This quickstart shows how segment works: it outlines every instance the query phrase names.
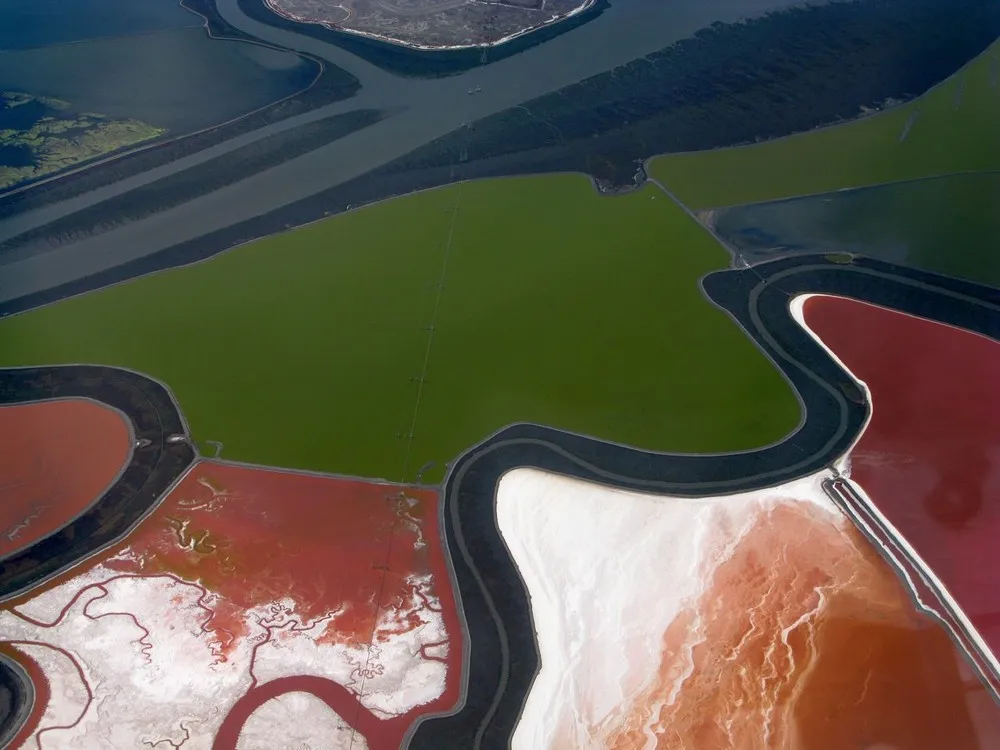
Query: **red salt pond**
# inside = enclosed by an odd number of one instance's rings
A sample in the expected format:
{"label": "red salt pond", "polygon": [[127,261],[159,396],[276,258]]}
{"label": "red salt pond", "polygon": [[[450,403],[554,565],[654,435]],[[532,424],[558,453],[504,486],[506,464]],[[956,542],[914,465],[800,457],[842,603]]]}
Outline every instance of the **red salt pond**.
{"label": "red salt pond", "polygon": [[[283,677],[253,688],[231,711],[212,745],[218,749],[235,748],[240,728],[264,699],[294,691],[314,693],[366,739],[370,750],[396,750],[416,715],[449,709],[457,702],[460,658],[459,621],[437,528],[437,492],[293,473],[252,469],[205,462],[189,475],[171,496],[173,503],[161,513],[163,525],[147,527],[131,544],[147,550],[142,563],[114,561],[109,568],[172,573],[185,580],[196,580],[218,598],[211,627],[232,636],[231,645],[247,632],[246,611],[285,598],[294,600],[297,619],[315,622],[333,610],[344,610],[330,621],[318,641],[354,645],[377,645],[421,624],[419,610],[406,607],[414,592],[413,575],[432,580],[420,593],[436,600],[452,642],[446,658],[450,678],[440,697],[414,710],[379,720],[351,692],[330,680],[307,675]],[[406,612],[394,628],[378,628],[380,613],[395,609]]]}
{"label": "red salt pond", "polygon": [[994,653],[1000,654],[1000,386],[1000,344],[967,331],[849,299],[815,295],[804,302],[805,323],[870,390],[874,415],[851,456],[851,477],[943,583]]}
{"label": "red salt pond", "polygon": [[57,530],[90,507],[107,490],[130,457],[131,443],[129,425],[119,413],[90,401],[82,400],[59,400],[0,407],[0,558],[26,548]]}
{"label": "red salt pond", "polygon": [[[94,677],[93,693],[103,715],[97,727],[82,721],[76,746],[94,746],[129,717],[142,717],[131,740],[119,730],[114,741],[141,744],[145,736],[168,737],[180,721],[200,728],[191,741],[203,747],[236,748],[241,729],[254,710],[269,699],[290,692],[309,692],[324,702],[374,750],[396,750],[417,716],[449,710],[458,703],[462,648],[460,623],[438,528],[438,494],[431,490],[202,461],[197,463],[165,499],[125,540],[7,606],[0,614],[0,639],[35,639],[75,654]],[[179,681],[186,684],[181,707],[175,689]],[[141,692],[127,686],[142,683]]]}

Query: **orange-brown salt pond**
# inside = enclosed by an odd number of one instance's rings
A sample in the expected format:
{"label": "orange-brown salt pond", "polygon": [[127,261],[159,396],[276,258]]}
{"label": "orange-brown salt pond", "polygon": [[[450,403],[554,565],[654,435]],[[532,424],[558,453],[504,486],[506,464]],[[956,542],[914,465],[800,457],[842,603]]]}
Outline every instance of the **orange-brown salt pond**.
{"label": "orange-brown salt pond", "polygon": [[[711,585],[695,609],[685,613],[665,632],[660,678],[625,708],[617,721],[623,729],[611,733],[605,746],[617,750],[642,750],[651,727],[657,738],[656,748],[699,748],[817,750],[984,750],[1000,746],[1000,710],[972,674],[942,628],[918,612],[900,581],[859,532],[845,525],[838,529],[808,504],[783,504],[764,514],[726,562],[718,567]],[[684,661],[678,658],[699,614],[705,623],[704,641],[693,649],[693,670],[671,706],[662,704]]]}
{"label": "orange-brown salt pond", "polygon": [[823,491],[829,470],[774,488],[697,500],[626,492],[533,470],[518,470],[504,477],[498,492],[498,523],[531,594],[542,662],[514,737],[513,750],[651,750],[988,750],[1000,746],[1000,707],[945,629],[920,609],[894,569]]}
{"label": "orange-brown salt pond", "polygon": [[89,508],[110,486],[129,459],[131,452],[131,436],[128,424],[118,412],[88,400],[67,399],[0,407],[0,557],[5,557],[24,549],[54,532]]}

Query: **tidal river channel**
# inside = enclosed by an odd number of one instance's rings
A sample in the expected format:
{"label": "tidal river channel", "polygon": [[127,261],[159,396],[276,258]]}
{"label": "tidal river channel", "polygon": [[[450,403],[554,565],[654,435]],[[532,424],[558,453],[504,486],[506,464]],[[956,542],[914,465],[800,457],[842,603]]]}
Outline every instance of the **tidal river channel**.
{"label": "tidal river channel", "polygon": [[243,14],[236,0],[217,0],[218,10],[229,24],[267,43],[317,56],[357,76],[363,88],[356,96],[259,129],[171,163],[68,200],[0,221],[0,241],[195,165],[253,141],[330,115],[363,108],[385,109],[393,114],[374,125],[181,205],[45,253],[4,265],[0,303],[41,291],[126,263],[306,198],[364,174],[463,125],[650,54],[717,21],[728,22],[797,4],[796,0],[722,0],[708,4],[700,0],[616,0],[596,19],[514,56],[449,78],[419,80],[391,74],[336,46],[305,35],[259,23]]}

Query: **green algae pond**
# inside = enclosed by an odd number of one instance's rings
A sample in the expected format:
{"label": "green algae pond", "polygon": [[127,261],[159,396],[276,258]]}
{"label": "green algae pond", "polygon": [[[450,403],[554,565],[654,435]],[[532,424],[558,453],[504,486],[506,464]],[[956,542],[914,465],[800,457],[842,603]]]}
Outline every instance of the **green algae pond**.
{"label": "green algae pond", "polygon": [[728,256],[709,234],[654,185],[620,197],[601,197],[583,175],[562,175],[465,183],[394,199],[246,245],[199,264],[143,278],[0,320],[0,366],[85,362],[129,367],[163,380],[177,396],[197,441],[221,440],[225,459],[390,479],[412,479],[420,467],[435,462],[425,478],[440,478],[443,466],[473,444],[512,422],[532,421],[649,449],[688,452],[730,451],[757,447],[779,440],[799,424],[800,406],[786,381],[739,327],[700,293],[699,278],[728,264]]}

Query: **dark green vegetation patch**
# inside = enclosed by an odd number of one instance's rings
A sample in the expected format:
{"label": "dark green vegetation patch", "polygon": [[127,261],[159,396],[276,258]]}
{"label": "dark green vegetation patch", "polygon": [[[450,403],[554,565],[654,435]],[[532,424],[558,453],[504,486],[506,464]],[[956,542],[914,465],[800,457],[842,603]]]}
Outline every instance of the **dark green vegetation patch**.
{"label": "dark green vegetation patch", "polygon": [[739,206],[714,212],[715,230],[750,260],[762,260],[781,252],[816,253],[842,250],[1000,287],[1000,171],[931,178],[770,203]]}
{"label": "dark green vegetation patch", "polygon": [[160,378],[174,389],[198,440],[222,440],[224,458],[393,479],[410,478],[428,461],[446,462],[493,431],[515,421],[534,421],[653,449],[696,452],[747,449],[777,440],[796,427],[800,409],[787,383],[728,316],[705,300],[696,283],[703,274],[726,265],[727,257],[710,236],[654,187],[616,198],[602,198],[582,176],[560,176],[469,183],[398,199],[247,245],[205,263],[152,276],[0,321],[0,365],[87,362],[127,366]]}
{"label": "dark green vegetation patch", "polygon": [[0,192],[30,180],[44,177],[53,173],[157,137],[163,130],[131,118],[114,118],[98,113],[73,111],[69,102],[12,91],[0,91]]}
{"label": "dark green vegetation patch", "polygon": [[397,172],[424,169],[466,161],[471,165],[495,159],[510,163],[509,172],[518,170],[518,155],[535,152],[536,169],[580,170],[611,182],[630,183],[636,161],[658,153],[700,150],[782,136],[857,116],[862,107],[875,108],[892,101],[913,98],[952,73],[983,50],[1000,34],[1000,3],[996,0],[867,0],[863,2],[818,3],[776,12],[743,23],[718,23],[651,55],[478,121],[473,131],[456,131],[437,140],[393,164]]}

